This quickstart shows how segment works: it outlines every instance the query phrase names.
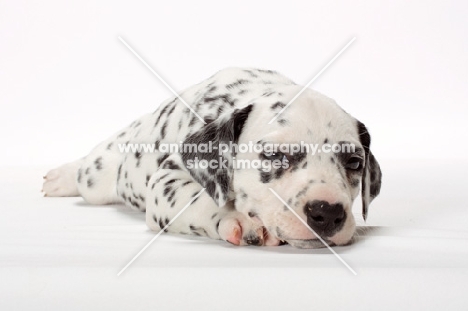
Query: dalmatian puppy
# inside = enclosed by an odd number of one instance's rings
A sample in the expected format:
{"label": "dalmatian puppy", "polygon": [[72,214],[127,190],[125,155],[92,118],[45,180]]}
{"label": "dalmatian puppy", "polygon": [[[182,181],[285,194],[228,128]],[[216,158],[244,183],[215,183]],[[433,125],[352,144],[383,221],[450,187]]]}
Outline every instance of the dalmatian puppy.
{"label": "dalmatian puppy", "polygon": [[[143,116],[98,145],[85,157],[52,170],[44,177],[43,193],[47,196],[81,196],[92,205],[123,203],[129,207],[146,213],[146,223],[153,231],[161,231],[191,201],[190,205],[164,230],[175,233],[189,234],[224,240],[236,245],[263,245],[274,246],[286,243],[303,248],[323,247],[316,234],[330,245],[345,245],[351,242],[355,231],[355,220],[350,209],[361,188],[363,216],[366,220],[369,203],[380,193],[381,175],[379,165],[370,150],[370,136],[364,124],[349,115],[331,99],[308,88],[298,96],[291,105],[283,109],[303,88],[277,72],[266,70],[230,68],[221,71],[204,81],[163,102],[155,112]],[[291,153],[275,150],[267,152],[251,150],[244,152],[237,150],[203,152],[199,150],[161,151],[161,145],[180,142],[198,145],[210,143],[215,149],[225,144],[287,144],[305,142],[320,144],[351,144],[355,146],[354,151],[323,153],[301,152]],[[284,165],[270,168],[236,168],[235,161],[266,160],[277,160]],[[131,144],[153,144],[156,150],[149,152],[142,150],[122,152],[122,147]],[[227,165],[213,167],[193,166],[194,161],[219,159]],[[297,216],[307,223],[314,232],[305,226]],[[190,105],[190,110],[181,99]],[[273,194],[272,189],[283,201]]]}

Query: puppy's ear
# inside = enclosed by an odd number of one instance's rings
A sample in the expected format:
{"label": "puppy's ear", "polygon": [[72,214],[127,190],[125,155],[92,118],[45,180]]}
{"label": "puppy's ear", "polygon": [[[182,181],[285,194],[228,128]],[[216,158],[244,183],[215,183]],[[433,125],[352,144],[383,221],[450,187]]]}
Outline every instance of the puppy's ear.
{"label": "puppy's ear", "polygon": [[359,121],[357,121],[357,125],[360,141],[364,149],[365,153],[365,165],[363,170],[361,190],[362,204],[362,214],[365,221],[367,218],[368,210],[368,206],[372,201],[380,192],[382,175],[379,164],[373,155],[370,149],[371,138],[365,125]]}
{"label": "puppy's ear", "polygon": [[[183,161],[186,167],[194,179],[202,185],[217,204],[220,207],[224,206],[229,199],[232,187],[233,165],[233,155],[232,150],[227,151],[221,150],[220,145],[229,146],[232,144],[237,144],[245,123],[253,107],[252,104],[241,109],[236,109],[228,113],[223,114],[216,120],[208,124],[187,138],[184,142],[184,146],[191,146],[191,148],[186,148],[181,152]],[[206,150],[202,148],[210,144],[213,150]]]}

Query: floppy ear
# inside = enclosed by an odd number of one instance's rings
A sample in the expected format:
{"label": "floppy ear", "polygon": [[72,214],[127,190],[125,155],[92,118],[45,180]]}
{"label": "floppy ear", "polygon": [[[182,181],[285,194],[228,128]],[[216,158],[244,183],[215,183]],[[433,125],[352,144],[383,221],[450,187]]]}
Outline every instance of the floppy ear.
{"label": "floppy ear", "polygon": [[[184,145],[198,146],[194,149],[181,151],[183,161],[186,167],[194,179],[203,186],[219,207],[224,206],[229,199],[229,195],[232,188],[233,167],[232,162],[234,154],[230,150],[221,154],[220,144],[228,145],[233,144],[237,144],[239,137],[242,132],[245,123],[253,107],[252,104],[241,109],[236,109],[232,112],[221,115],[218,119],[208,124],[190,136],[184,141]],[[205,150],[199,147],[203,144],[207,145],[211,143],[213,150]],[[200,161],[204,160],[205,164],[215,164],[207,167],[200,165],[196,165],[196,160]]]}
{"label": "floppy ear", "polygon": [[382,175],[379,164],[373,155],[370,149],[371,138],[365,125],[359,121],[357,121],[358,132],[360,140],[365,152],[365,165],[363,169],[362,182],[361,188],[362,206],[362,214],[365,221],[367,218],[368,210],[368,206],[372,201],[380,192]]}

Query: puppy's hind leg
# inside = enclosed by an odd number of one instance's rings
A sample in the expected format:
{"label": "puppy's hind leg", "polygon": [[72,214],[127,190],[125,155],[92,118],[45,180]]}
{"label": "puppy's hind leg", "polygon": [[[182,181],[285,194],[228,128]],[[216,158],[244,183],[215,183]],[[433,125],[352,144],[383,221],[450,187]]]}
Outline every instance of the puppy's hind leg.
{"label": "puppy's hind leg", "polygon": [[122,159],[121,155],[113,151],[105,150],[99,147],[98,147],[85,158],[81,166],[78,170],[77,181],[77,187],[80,194],[84,200],[91,204],[98,205],[102,205],[122,202],[117,195],[117,180],[120,173],[120,166]]}
{"label": "puppy's hind leg", "polygon": [[77,184],[77,179],[78,171],[85,159],[81,159],[79,160],[65,164],[57,168],[51,170],[44,176],[43,191],[45,196],[54,197],[80,196],[78,189]]}
{"label": "puppy's hind leg", "polygon": [[43,191],[47,197],[82,196],[88,203],[98,205],[121,202],[117,196],[117,189],[116,184],[118,173],[118,169],[122,160],[122,156],[113,150],[106,149],[107,141],[94,149],[89,155],[79,160],[61,166],[48,172],[44,178]]}

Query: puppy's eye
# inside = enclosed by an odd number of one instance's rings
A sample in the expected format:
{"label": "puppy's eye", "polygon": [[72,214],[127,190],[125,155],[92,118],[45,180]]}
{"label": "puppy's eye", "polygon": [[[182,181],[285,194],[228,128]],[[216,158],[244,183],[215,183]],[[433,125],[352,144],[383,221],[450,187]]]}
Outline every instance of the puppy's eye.
{"label": "puppy's eye", "polygon": [[360,170],[362,166],[362,159],[358,157],[351,157],[347,162],[345,166],[346,169],[353,170]]}
{"label": "puppy's eye", "polygon": [[282,160],[287,156],[281,152],[265,152],[264,151],[263,156],[265,159],[273,161],[274,160]]}

